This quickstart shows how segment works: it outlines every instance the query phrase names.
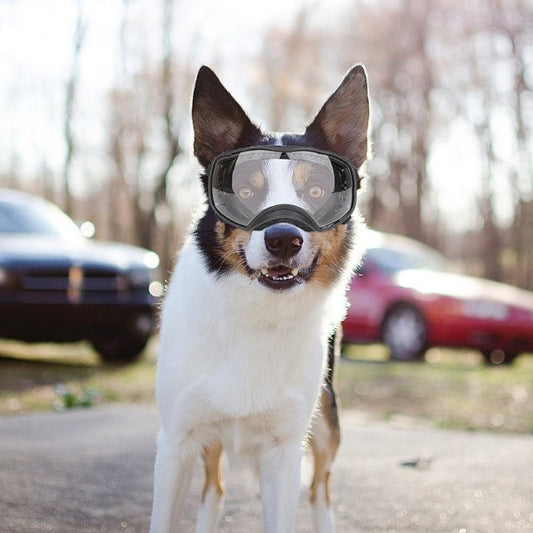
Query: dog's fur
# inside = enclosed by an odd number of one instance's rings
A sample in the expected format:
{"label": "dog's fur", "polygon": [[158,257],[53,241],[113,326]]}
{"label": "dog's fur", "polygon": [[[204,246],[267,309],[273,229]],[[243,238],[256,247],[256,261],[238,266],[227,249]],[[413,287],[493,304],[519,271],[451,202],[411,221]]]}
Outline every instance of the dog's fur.
{"label": "dog's fur", "polygon": [[[325,232],[306,232],[292,226],[299,236],[298,252],[290,257],[276,258],[266,246],[268,228],[249,233],[218,221],[209,206],[183,247],[167,292],[163,310],[157,381],[157,396],[162,425],[158,440],[151,533],[177,533],[197,456],[203,456],[206,478],[195,531],[203,533],[215,530],[222,495],[221,450],[252,457],[258,466],[266,533],[287,533],[295,531],[300,482],[300,467],[303,442],[307,435],[314,459],[314,475],[310,493],[316,532],[333,532],[329,493],[329,473],[340,439],[336,403],[332,383],[334,358],[340,338],[336,331],[345,314],[345,291],[353,268],[360,257],[358,237],[362,222],[356,213],[349,222]],[[359,169],[367,157],[367,136],[369,113],[366,75],[362,66],[353,67],[303,134],[266,134],[256,127],[210,69],[202,66],[197,77],[192,106],[195,154],[204,168],[220,153],[237,148],[268,144],[299,145],[324,149],[346,156]],[[298,274],[283,285],[271,280],[278,268],[285,272],[298,268]]]}

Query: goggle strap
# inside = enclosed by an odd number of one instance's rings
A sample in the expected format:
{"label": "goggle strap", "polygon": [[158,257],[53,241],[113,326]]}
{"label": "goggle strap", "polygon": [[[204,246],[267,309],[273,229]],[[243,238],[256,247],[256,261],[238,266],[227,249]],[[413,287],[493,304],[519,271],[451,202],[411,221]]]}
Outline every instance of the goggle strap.
{"label": "goggle strap", "polygon": [[303,209],[297,206],[290,204],[278,204],[265,209],[256,215],[246,228],[248,230],[261,230],[274,223],[288,223],[296,225],[305,231],[321,231],[320,227],[314,219]]}

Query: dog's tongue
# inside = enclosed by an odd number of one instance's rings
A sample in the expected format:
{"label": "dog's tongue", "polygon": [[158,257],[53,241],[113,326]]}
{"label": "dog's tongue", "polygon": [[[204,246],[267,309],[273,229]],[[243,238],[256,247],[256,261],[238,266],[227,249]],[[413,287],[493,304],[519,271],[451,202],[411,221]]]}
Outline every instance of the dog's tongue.
{"label": "dog's tongue", "polygon": [[275,278],[273,277],[287,276],[291,273],[291,269],[285,266],[281,265],[274,267],[268,269],[268,273],[269,277]]}

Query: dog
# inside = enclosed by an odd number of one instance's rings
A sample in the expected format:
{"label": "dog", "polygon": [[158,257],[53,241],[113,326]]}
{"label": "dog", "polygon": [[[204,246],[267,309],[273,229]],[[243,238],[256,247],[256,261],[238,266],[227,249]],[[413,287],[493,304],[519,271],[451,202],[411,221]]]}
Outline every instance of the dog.
{"label": "dog", "polygon": [[[314,472],[310,493],[315,531],[322,533],[334,531],[329,492],[330,469],[341,438],[333,382],[334,361],[340,347],[340,328],[346,309],[345,290],[362,253],[360,242],[365,223],[355,209],[342,221],[317,222],[318,214],[308,215],[309,204],[337,194],[336,187],[349,188],[345,181],[327,185],[313,185],[313,168],[331,160],[345,177],[349,166],[356,170],[355,188],[359,187],[357,172],[368,157],[369,102],[366,71],[362,65],[354,65],[302,134],[265,133],[253,123],[210,68],[203,66],[198,73],[192,99],[195,156],[206,172],[200,177],[210,202],[189,235],[179,255],[162,307],[160,346],[157,368],[156,393],[161,422],[156,456],[151,533],[178,533],[196,459],[202,456],[205,468],[205,484],[197,517],[196,533],[215,531],[224,490],[221,463],[222,451],[251,458],[258,469],[265,533],[294,533],[299,498],[301,457],[306,440],[314,458]],[[248,221],[259,212],[253,229]]]}

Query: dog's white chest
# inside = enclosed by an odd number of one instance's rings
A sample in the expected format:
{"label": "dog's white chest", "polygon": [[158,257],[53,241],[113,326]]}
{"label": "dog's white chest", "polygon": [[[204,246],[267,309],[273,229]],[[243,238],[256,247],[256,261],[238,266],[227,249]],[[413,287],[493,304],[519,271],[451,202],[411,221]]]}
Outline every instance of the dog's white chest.
{"label": "dog's white chest", "polygon": [[[158,365],[158,400],[164,420],[179,417],[183,422],[204,420],[219,428],[228,438],[233,435],[234,447],[242,446],[242,436],[272,425],[283,425],[283,421],[267,419],[279,416],[290,403],[292,416],[308,418],[319,388],[326,341],[322,325],[326,296],[320,288],[306,287],[305,291],[281,294],[266,290],[241,275],[231,274],[218,279],[206,271],[200,253],[191,241],[184,248],[168,291],[163,311],[160,354]],[[241,420],[241,425],[224,426],[221,422],[227,419]]]}

